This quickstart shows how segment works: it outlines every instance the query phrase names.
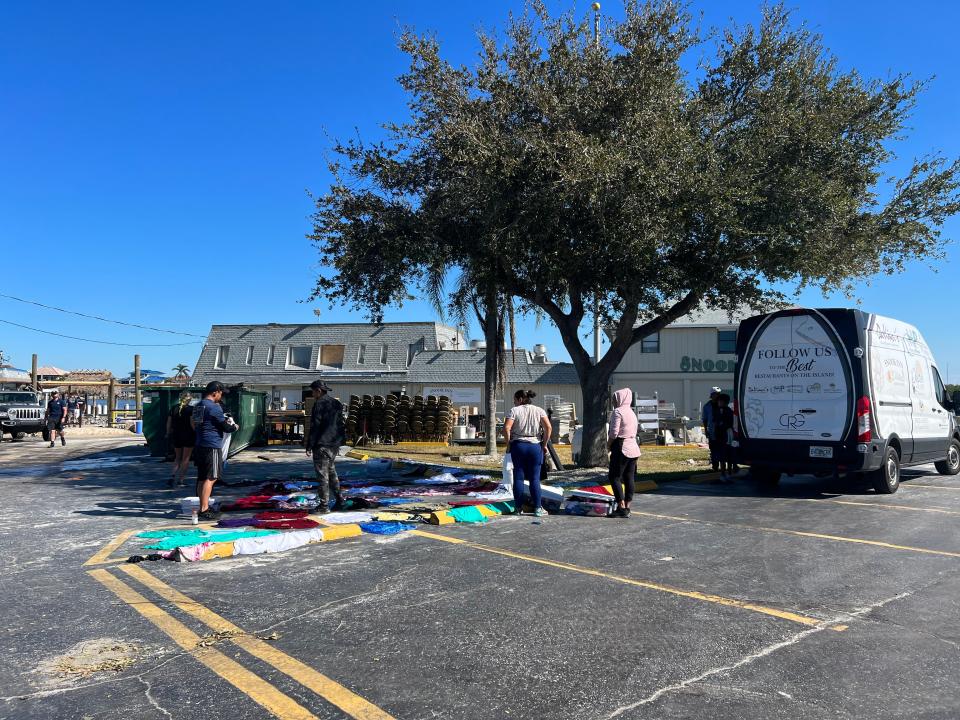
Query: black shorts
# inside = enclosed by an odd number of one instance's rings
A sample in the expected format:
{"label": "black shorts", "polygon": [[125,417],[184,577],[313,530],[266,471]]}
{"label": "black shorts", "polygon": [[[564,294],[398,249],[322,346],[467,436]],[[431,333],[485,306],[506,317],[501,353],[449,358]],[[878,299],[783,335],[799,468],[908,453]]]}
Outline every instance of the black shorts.
{"label": "black shorts", "polygon": [[222,454],[220,448],[196,447],[193,454],[194,463],[198,469],[198,481],[212,480],[216,481],[222,478],[223,466]]}

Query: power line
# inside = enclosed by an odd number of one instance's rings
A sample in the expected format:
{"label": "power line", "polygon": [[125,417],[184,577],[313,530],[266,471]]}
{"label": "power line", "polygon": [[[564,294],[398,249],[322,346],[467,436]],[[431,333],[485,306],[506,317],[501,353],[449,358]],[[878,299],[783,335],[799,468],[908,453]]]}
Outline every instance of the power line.
{"label": "power line", "polygon": [[94,343],[118,346],[135,347],[171,347],[199,344],[203,341],[198,340],[179,343],[157,344],[135,343],[127,343],[98,340],[68,335],[26,326],[6,320],[0,318],[1,323],[49,335],[75,340]]}
{"label": "power line", "polygon": [[[179,335],[201,338],[206,338],[206,336],[192,333],[170,330],[110,319],[95,315],[83,313],[41,303],[5,294],[0,293],[0,297],[5,298],[55,311],[110,323],[165,333]],[[114,344],[124,344],[122,343],[111,343]]]}

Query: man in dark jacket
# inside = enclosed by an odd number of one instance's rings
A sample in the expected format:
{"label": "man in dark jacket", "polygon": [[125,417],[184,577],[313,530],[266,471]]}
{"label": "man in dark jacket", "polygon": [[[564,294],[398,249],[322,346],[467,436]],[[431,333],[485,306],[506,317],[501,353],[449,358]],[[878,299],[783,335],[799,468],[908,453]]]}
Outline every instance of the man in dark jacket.
{"label": "man in dark jacket", "polygon": [[320,501],[319,513],[329,512],[329,500],[331,491],[335,500],[334,510],[343,510],[344,504],[335,467],[335,461],[340,447],[345,441],[345,427],[342,403],[327,393],[332,389],[321,380],[316,380],[310,385],[315,401],[311,415],[310,433],[306,441],[306,453],[313,456],[314,467],[319,484],[318,496]]}

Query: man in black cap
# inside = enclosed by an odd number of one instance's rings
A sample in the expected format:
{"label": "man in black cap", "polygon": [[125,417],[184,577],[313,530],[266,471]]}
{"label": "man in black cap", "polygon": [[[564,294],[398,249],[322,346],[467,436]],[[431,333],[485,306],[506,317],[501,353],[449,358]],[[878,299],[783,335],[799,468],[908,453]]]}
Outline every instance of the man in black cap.
{"label": "man in black cap", "polygon": [[327,393],[332,389],[321,380],[315,380],[310,386],[315,400],[311,416],[311,424],[309,436],[306,440],[306,453],[313,456],[314,467],[319,484],[318,496],[320,501],[319,513],[329,512],[329,500],[331,491],[335,500],[334,510],[343,510],[344,504],[335,467],[335,461],[340,447],[345,441],[345,427],[342,403]]}
{"label": "man in black cap", "polygon": [[191,423],[196,433],[196,443],[193,455],[198,471],[196,491],[200,501],[199,518],[203,520],[215,520],[218,516],[209,509],[209,501],[215,482],[222,478],[223,466],[222,448],[225,434],[233,432],[239,428],[232,419],[227,417],[219,404],[225,392],[224,386],[219,381],[211,381],[205,388],[202,399],[194,408]]}
{"label": "man in black cap", "polygon": [[49,447],[55,447],[55,439],[58,434],[61,441],[61,445],[65,445],[65,438],[63,428],[67,413],[67,404],[61,397],[58,391],[54,390],[51,394],[51,398],[48,403],[46,416],[48,433],[50,442]]}

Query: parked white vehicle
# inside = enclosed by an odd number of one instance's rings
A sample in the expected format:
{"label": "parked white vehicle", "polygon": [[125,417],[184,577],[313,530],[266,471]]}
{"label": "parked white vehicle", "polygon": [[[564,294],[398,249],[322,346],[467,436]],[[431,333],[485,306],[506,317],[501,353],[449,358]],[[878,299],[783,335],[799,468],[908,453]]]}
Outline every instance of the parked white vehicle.
{"label": "parked white vehicle", "polygon": [[919,331],[907,323],[858,310],[842,309],[792,309],[746,319],[738,329],[735,412],[739,415],[737,461],[751,466],[752,476],[766,484],[776,484],[783,473],[825,475],[865,472],[878,492],[893,493],[900,484],[900,467],[934,462],[939,473],[955,476],[960,470],[960,433],[954,413],[956,405],[946,392],[935,359]]}

